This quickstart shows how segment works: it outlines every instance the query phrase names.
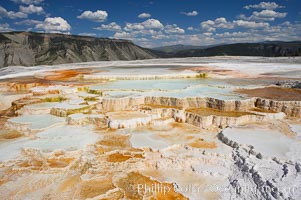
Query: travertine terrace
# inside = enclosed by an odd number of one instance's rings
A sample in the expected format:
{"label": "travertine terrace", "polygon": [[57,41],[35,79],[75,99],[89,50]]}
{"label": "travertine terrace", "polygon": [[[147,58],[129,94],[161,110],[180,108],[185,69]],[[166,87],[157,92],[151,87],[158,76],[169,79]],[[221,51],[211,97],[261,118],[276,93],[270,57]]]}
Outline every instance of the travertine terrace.
{"label": "travertine terrace", "polygon": [[141,61],[120,61],[83,63],[48,66],[4,68],[0,73],[0,127],[0,193],[2,199],[298,199],[301,195],[301,90],[276,85],[277,81],[301,80],[301,58],[296,58],[214,57],[212,58],[160,59]]}

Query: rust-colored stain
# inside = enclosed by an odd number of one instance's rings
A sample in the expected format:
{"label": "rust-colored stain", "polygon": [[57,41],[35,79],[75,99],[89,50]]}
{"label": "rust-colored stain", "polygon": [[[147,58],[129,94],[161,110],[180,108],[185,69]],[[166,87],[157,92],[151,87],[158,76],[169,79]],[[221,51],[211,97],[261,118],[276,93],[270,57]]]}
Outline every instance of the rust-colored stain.
{"label": "rust-colored stain", "polygon": [[116,153],[108,155],[106,160],[109,162],[122,162],[126,161],[131,158],[144,158],[142,154],[129,154]]}
{"label": "rust-colored stain", "polygon": [[111,147],[125,148],[130,147],[130,144],[128,136],[125,135],[121,135],[116,134],[112,135],[108,135],[104,136],[103,140],[99,141],[97,144],[106,146]]}
{"label": "rust-colored stain", "polygon": [[48,72],[51,74],[45,76],[44,78],[45,80],[56,81],[66,81],[79,75],[88,74],[89,74],[93,71],[90,69],[70,69],[66,70],[61,70]]}
{"label": "rust-colored stain", "polygon": [[105,179],[93,180],[89,180],[81,182],[80,187],[80,194],[81,198],[85,199],[88,198],[92,198],[99,195],[104,194],[108,191],[115,188],[112,182],[112,178],[108,177]]}
{"label": "rust-colored stain", "polygon": [[64,157],[60,158],[55,158],[47,159],[47,164],[50,166],[48,167],[55,168],[63,168],[69,165],[74,159],[75,158],[67,158]]}
{"label": "rust-colored stain", "polygon": [[18,138],[24,135],[19,132],[14,130],[6,130],[8,131],[2,130],[6,132],[1,132],[0,136],[0,140],[3,139],[13,139]]}
{"label": "rust-colored stain", "polygon": [[213,149],[217,147],[216,143],[214,141],[210,142],[202,140],[202,139],[199,138],[197,139],[188,145],[195,148],[204,148]]}
{"label": "rust-colored stain", "polygon": [[[127,199],[139,200],[146,199],[167,200],[171,200],[178,199],[176,200],[188,199],[185,197],[181,194],[175,191],[173,185],[169,183],[162,183],[158,181],[152,179],[137,172],[132,172],[126,175],[126,177],[121,179],[117,181],[116,185],[124,191]],[[153,190],[149,191],[148,188],[155,188],[152,186],[157,186],[157,190]],[[158,185],[163,190],[158,189]]]}

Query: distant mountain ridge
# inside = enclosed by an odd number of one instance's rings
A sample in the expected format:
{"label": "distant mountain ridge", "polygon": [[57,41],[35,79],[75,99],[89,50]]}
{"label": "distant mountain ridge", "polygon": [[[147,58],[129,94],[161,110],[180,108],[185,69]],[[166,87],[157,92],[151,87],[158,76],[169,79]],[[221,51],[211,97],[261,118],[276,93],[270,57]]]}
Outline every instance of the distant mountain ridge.
{"label": "distant mountain ridge", "polygon": [[7,33],[0,33],[0,67],[19,65],[28,66],[50,64],[56,64],[93,61],[118,60],[131,60],[156,58],[157,56],[147,49],[138,46],[128,40],[124,40],[103,38],[97,38],[85,36],[81,36],[57,34],[51,34],[27,32],[9,32]]}
{"label": "distant mountain ridge", "polygon": [[156,48],[152,50],[155,54],[161,57],[194,57],[217,56],[260,56],[269,57],[292,56],[301,56],[301,41],[281,42],[283,41],[265,41],[267,42],[253,43],[246,43],[226,44],[213,46],[205,48],[197,48],[180,50],[173,46],[175,50],[166,52],[164,47]]}
{"label": "distant mountain ridge", "polygon": [[280,41],[269,41],[257,43],[246,43],[228,44],[209,46],[175,45],[150,49],[144,48],[136,45],[132,42],[128,40],[88,37],[90,36],[80,36],[59,34],[51,33],[53,34],[26,32],[8,32],[6,33],[0,33],[0,68],[8,66],[20,65],[23,66],[46,65],[81,62],[98,61],[125,60],[135,60],[159,58],[199,57],[212,56],[263,56],[268,57],[291,56],[301,56],[301,41],[284,42]]}
{"label": "distant mountain ridge", "polygon": [[179,45],[174,45],[158,47],[152,48],[153,50],[160,51],[168,53],[175,53],[183,50],[200,49],[208,48],[210,46],[199,46],[189,45],[177,44]]}

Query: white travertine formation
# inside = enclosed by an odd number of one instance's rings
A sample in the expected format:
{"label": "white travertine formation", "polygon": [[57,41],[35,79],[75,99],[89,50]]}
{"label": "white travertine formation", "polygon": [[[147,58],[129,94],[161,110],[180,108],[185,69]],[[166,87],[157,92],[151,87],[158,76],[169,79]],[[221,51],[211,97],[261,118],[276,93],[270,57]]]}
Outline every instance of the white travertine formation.
{"label": "white travertine formation", "polygon": [[200,74],[191,71],[190,72],[186,72],[170,74],[153,74],[149,75],[145,74],[134,74],[136,75],[131,74],[113,75],[112,75],[106,74],[108,75],[102,74],[85,75],[84,74],[82,78],[88,80],[143,80],[162,79],[170,79],[189,78],[195,78]]}
{"label": "white travertine formation", "polygon": [[[218,57],[122,62],[103,62],[30,68],[27,72],[22,66],[13,74],[3,74],[6,70],[1,71],[1,79],[23,75],[31,75],[38,69],[39,83],[9,83],[5,80],[0,85],[0,93],[5,96],[0,102],[5,103],[7,110],[1,112],[0,131],[0,194],[3,199],[144,199],[186,199],[255,199],[298,199],[301,195],[300,126],[300,101],[281,101],[256,97],[249,98],[239,93],[235,89],[263,88],[271,85],[275,79],[262,79],[262,73],[280,73],[282,77],[291,76],[297,77],[300,70],[300,60],[293,64],[288,58],[275,58],[275,63],[263,58],[240,58]],[[53,81],[51,85],[39,84],[50,75],[42,71],[65,68],[94,68],[97,74],[85,74],[68,79],[64,75],[64,81]],[[136,189],[139,183],[162,184],[176,189],[176,193],[166,196],[159,194],[140,194]],[[22,99],[12,97],[22,88],[29,94],[28,98]],[[98,79],[123,79],[118,81],[97,80]],[[84,77],[97,79],[87,81]],[[200,77],[192,79],[191,75]]]}
{"label": "white travertine formation", "polygon": [[137,111],[131,112],[129,110],[125,116],[123,113],[114,112],[105,114],[108,116],[109,123],[108,121],[108,127],[113,129],[128,128],[135,128],[141,126],[145,126],[150,124],[152,120],[159,119],[160,117],[160,115],[154,114],[146,114],[139,112],[135,112]]}

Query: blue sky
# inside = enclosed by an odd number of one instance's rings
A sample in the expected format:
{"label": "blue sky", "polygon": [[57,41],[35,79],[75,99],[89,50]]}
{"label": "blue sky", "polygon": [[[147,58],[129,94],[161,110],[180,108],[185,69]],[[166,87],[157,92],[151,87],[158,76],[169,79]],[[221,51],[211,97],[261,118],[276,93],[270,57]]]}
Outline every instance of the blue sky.
{"label": "blue sky", "polygon": [[223,43],[250,42],[255,42],[269,40],[301,40],[301,0],[295,0],[259,1],[253,0],[134,0],[78,0],[74,1],[68,0],[0,0],[0,32],[17,30],[22,31],[49,32],[57,32],[66,34],[85,35],[100,37],[120,38],[133,40],[137,44],[146,47],[151,47],[177,44],[202,45],[209,45]]}

